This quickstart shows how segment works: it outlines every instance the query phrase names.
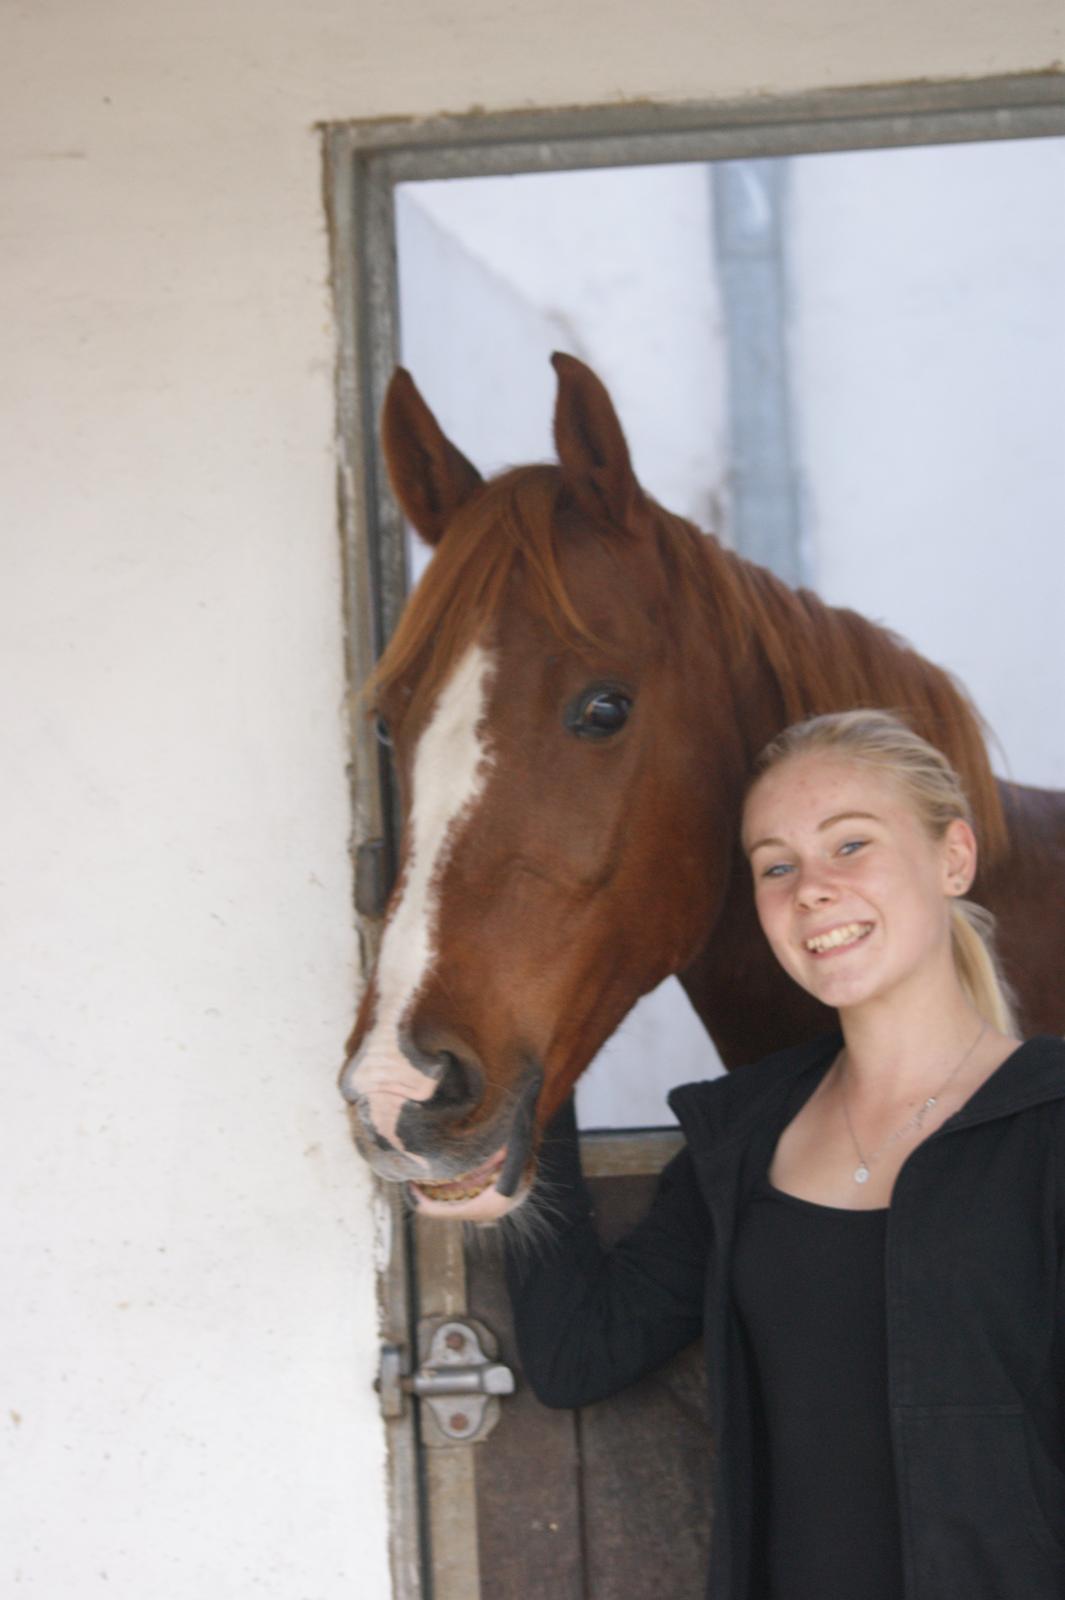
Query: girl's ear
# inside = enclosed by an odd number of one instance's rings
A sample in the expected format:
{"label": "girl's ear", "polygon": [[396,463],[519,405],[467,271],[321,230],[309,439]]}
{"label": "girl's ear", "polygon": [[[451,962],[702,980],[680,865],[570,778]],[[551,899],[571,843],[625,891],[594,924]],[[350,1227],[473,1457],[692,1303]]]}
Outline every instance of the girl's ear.
{"label": "girl's ear", "polygon": [[390,382],[383,407],[381,428],[383,449],[393,490],[407,517],[426,544],[436,547],[455,513],[483,482],[477,470],[446,436],[407,371],[398,367]]}
{"label": "girl's ear", "polygon": [[975,835],[969,823],[962,818],[955,818],[949,824],[943,837],[942,866],[945,893],[956,896],[966,895],[976,875],[978,859],[978,850]]}

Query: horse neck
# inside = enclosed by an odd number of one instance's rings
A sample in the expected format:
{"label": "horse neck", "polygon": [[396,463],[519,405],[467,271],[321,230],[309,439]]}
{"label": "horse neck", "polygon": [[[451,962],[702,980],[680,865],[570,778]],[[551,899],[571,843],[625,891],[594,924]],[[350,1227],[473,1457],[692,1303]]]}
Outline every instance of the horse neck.
{"label": "horse neck", "polygon": [[807,588],[792,589],[765,568],[724,549],[712,537],[701,540],[704,611],[702,633],[713,636],[727,672],[734,707],[744,738],[747,771],[761,747],[789,724],[812,715],[865,705],[906,706],[917,716],[971,718],[971,708],[947,674],[917,653],[892,632],[846,608],[830,606]]}
{"label": "horse neck", "polygon": [[1009,836],[998,787],[988,759],[982,719],[962,687],[946,671],[921,656],[894,633],[847,608],[830,606],[806,588],[792,589],[766,569],[723,549],[715,539],[699,535],[688,548],[690,591],[703,611],[698,625],[691,618],[688,629],[699,642],[705,671],[710,653],[718,658],[715,691],[720,693],[722,668],[742,750],[736,759],[744,783],[760,749],[786,726],[810,716],[864,706],[896,709],[920,733],[942,749],[961,776],[973,809],[986,870],[1008,854]]}

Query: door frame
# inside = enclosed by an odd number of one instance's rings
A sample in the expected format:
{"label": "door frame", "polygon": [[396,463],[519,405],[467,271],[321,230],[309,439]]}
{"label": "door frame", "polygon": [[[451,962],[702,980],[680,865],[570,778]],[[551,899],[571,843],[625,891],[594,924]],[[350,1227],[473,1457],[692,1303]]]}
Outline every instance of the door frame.
{"label": "door frame", "polygon": [[[1065,135],[1065,81],[1055,74],[813,92],[796,96],[668,105],[637,105],[320,124],[336,328],[337,498],[342,560],[351,762],[352,851],[362,978],[376,955],[396,833],[396,805],[386,761],[360,703],[361,692],[401,612],[409,586],[403,521],[387,487],[375,426],[399,349],[394,194],[397,184],[417,180],[723,160]],[[408,1397],[402,1416],[387,1419],[391,1565],[394,1600],[478,1600],[471,1445],[452,1445],[426,1468],[416,1403]],[[417,1319],[430,1311],[451,1315],[465,1302],[460,1229],[413,1223],[397,1185],[376,1182],[380,1255],[378,1297],[382,1341],[407,1352],[415,1350]],[[581,1144],[591,1171],[613,1171],[616,1158],[641,1171],[671,1146],[659,1135],[640,1149],[627,1134],[585,1136]]]}

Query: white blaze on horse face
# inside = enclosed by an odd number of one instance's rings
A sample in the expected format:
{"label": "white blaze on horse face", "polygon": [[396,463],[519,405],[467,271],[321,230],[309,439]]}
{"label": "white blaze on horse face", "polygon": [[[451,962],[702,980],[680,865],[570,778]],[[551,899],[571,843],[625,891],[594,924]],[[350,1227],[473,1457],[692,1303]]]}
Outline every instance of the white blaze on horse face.
{"label": "white blaze on horse face", "polygon": [[407,861],[401,893],[384,932],[376,969],[377,1008],[372,1026],[351,1069],[347,1086],[365,1099],[374,1129],[398,1149],[404,1148],[395,1130],[405,1102],[430,1098],[437,1084],[408,1061],[400,1045],[400,1029],[433,968],[439,909],[440,882],[447,863],[484,790],[492,763],[483,728],[488,691],[495,668],[495,657],[476,642],[462,656],[445,683],[413,755]]}

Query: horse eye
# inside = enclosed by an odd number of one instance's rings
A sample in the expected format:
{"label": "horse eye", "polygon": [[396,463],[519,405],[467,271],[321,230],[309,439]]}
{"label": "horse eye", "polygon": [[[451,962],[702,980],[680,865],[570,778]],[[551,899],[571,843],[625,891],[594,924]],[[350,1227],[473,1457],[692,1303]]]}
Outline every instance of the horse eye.
{"label": "horse eye", "polygon": [[386,748],[391,749],[393,741],[391,735],[387,722],[379,713],[374,718],[375,730],[378,741]]}
{"label": "horse eye", "polygon": [[610,737],[620,731],[626,723],[633,704],[632,697],[619,689],[597,688],[585,692],[570,709],[566,717],[566,724],[570,732],[582,737],[601,739]]}

